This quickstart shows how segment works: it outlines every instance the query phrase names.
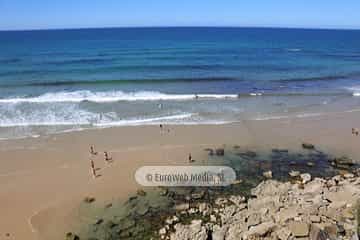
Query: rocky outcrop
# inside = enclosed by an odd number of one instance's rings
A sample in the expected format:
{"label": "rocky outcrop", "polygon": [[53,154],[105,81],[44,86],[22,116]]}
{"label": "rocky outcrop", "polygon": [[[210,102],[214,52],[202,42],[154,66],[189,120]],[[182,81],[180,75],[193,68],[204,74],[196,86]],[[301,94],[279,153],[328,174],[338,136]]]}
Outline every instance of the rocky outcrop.
{"label": "rocky outcrop", "polygon": [[338,175],[328,179],[316,178],[312,179],[310,174],[296,174],[299,178],[294,182],[280,182],[273,180],[264,181],[251,191],[251,196],[248,200],[241,196],[221,197],[213,203],[199,204],[196,212],[200,213],[201,219],[194,220],[189,224],[178,222],[172,225],[167,225],[164,229],[172,229],[171,234],[162,229],[160,235],[161,239],[181,240],[186,239],[195,239],[199,240],[206,239],[222,240],[249,239],[278,239],[282,240],[299,239],[309,239],[313,240],[338,239],[350,240],[358,239],[358,222],[360,194],[360,177],[353,174]]}
{"label": "rocky outcrop", "polygon": [[173,240],[206,240],[208,235],[208,231],[207,231],[206,227],[202,226],[202,221],[200,220],[193,220],[190,225],[177,224],[174,226],[175,232],[170,234],[170,239]]}

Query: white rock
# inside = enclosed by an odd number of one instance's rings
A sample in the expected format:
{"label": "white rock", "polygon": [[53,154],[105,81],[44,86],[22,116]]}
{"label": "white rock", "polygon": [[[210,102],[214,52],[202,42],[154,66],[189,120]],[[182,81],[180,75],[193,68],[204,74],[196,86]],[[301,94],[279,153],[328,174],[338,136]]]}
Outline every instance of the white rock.
{"label": "white rock", "polygon": [[277,236],[280,240],[288,240],[291,234],[291,231],[286,227],[282,227],[280,228],[275,232]]}
{"label": "white rock", "polygon": [[320,220],[320,216],[314,215],[310,215],[310,221],[314,223],[320,223],[321,219]]}
{"label": "white rock", "polygon": [[250,228],[249,231],[248,231],[243,234],[245,240],[252,236],[263,236],[274,229],[276,225],[272,222],[268,221],[270,222],[265,222],[258,225]]}
{"label": "white rock", "polygon": [[354,174],[350,173],[346,173],[344,176],[344,178],[349,179],[350,178],[354,178]]}
{"label": "white rock", "polygon": [[303,173],[305,174],[301,174],[300,176],[302,180],[302,183],[305,184],[309,182],[310,180],[311,182],[311,175],[308,173]]}
{"label": "white rock", "polygon": [[268,179],[271,179],[272,177],[272,171],[265,171],[267,172],[263,172],[263,176]]}
{"label": "white rock", "polygon": [[214,215],[210,215],[210,221],[212,222],[216,222],[217,220],[216,216]]}
{"label": "white rock", "polygon": [[162,227],[159,231],[159,235],[164,235],[168,232],[167,231],[165,227],[163,229]]}
{"label": "white rock", "polygon": [[202,220],[193,220],[190,225],[177,224],[174,226],[175,232],[170,235],[170,239],[173,240],[206,240],[207,238],[207,232],[206,228],[202,225]]}
{"label": "white rock", "polygon": [[236,205],[239,205],[245,202],[246,201],[245,197],[241,196],[236,196],[232,195],[231,197],[230,195],[229,201]]}
{"label": "white rock", "polygon": [[293,171],[293,170],[289,172],[289,175],[292,177],[296,177],[300,175],[300,172],[298,171]]}
{"label": "white rock", "polygon": [[288,225],[290,230],[295,237],[305,237],[309,235],[309,225],[307,223],[299,222],[292,222]]}
{"label": "white rock", "polygon": [[212,231],[212,239],[215,240],[224,240],[225,238],[226,233],[228,229],[228,226],[225,226],[221,227],[217,225],[214,225]]}

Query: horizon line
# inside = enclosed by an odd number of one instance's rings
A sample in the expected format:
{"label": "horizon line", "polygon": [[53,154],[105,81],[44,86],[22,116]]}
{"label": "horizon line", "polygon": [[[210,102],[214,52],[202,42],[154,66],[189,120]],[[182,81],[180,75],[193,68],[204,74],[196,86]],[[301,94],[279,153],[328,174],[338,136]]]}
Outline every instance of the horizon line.
{"label": "horizon line", "polygon": [[360,28],[353,28],[349,27],[349,28],[343,27],[345,28],[333,27],[308,27],[274,26],[246,26],[226,25],[220,26],[222,25],[214,25],[216,26],[208,25],[182,25],[176,26],[171,25],[167,26],[166,25],[162,26],[117,26],[95,27],[76,27],[72,28],[72,27],[66,28],[68,27],[60,28],[40,28],[18,29],[0,29],[0,32],[13,32],[36,31],[52,31],[71,30],[75,30],[110,29],[127,29],[150,28],[247,28],[270,29],[287,29],[308,30],[334,30],[355,31],[359,31]]}

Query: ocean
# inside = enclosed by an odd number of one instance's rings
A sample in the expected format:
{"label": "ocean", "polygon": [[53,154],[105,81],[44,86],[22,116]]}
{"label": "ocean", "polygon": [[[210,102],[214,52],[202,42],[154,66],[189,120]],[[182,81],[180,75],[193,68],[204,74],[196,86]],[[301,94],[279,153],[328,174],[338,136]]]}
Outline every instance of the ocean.
{"label": "ocean", "polygon": [[259,28],[248,28],[174,27],[170,28],[121,28],[62,30],[0,31],[0,139],[33,137],[67,131],[118,126],[154,124],[220,124],[248,120],[262,120],[284,118],[311,117],[342,112],[360,111],[360,52],[360,30],[322,30]]}

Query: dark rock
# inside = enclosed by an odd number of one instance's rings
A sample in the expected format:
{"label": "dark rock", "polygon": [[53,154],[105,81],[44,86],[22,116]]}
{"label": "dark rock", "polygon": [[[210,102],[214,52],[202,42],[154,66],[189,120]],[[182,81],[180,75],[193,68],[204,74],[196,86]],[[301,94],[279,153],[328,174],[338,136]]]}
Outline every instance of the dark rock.
{"label": "dark rock", "polygon": [[354,165],[354,164],[353,160],[345,156],[343,156],[339,158],[335,158],[333,161],[334,165],[338,168],[342,169],[346,169],[351,168],[349,167]]}
{"label": "dark rock", "polygon": [[96,220],[95,225],[99,225],[103,223],[103,219],[99,218],[101,219]]}
{"label": "dark rock", "polygon": [[166,196],[168,194],[168,190],[165,188],[161,190],[159,194],[161,196]]}
{"label": "dark rock", "polygon": [[119,226],[121,230],[125,230],[131,228],[135,226],[136,222],[132,219],[125,218],[120,224]]}
{"label": "dark rock", "polygon": [[224,148],[217,148],[219,149],[215,149],[217,150],[215,151],[217,156],[224,156],[225,152]]}
{"label": "dark rock", "polygon": [[112,203],[109,203],[105,205],[106,210],[107,208],[111,208],[112,207]]}
{"label": "dark rock", "polygon": [[309,143],[303,143],[302,146],[304,149],[308,149],[312,150],[316,148],[315,147],[313,144]]}
{"label": "dark rock", "polygon": [[132,237],[132,233],[129,231],[125,231],[121,232],[119,236],[120,236],[120,239],[124,238],[128,238]]}
{"label": "dark rock", "polygon": [[173,191],[169,191],[167,195],[168,198],[173,199],[176,197],[176,193]]}
{"label": "dark rock", "polygon": [[66,240],[80,240],[80,237],[78,235],[71,233],[73,232],[68,232],[66,235]]}
{"label": "dark rock", "polygon": [[213,156],[214,154],[214,150],[210,148],[206,148],[205,151],[207,151],[210,156]]}
{"label": "dark rock", "polygon": [[133,196],[129,197],[128,203],[129,202],[131,202],[137,199],[137,196]]}
{"label": "dark rock", "polygon": [[141,216],[145,215],[146,214],[149,212],[149,206],[145,205],[139,205],[138,207],[137,205],[136,212],[136,213],[140,215]]}
{"label": "dark rock", "polygon": [[345,235],[345,230],[343,226],[343,224],[338,224],[337,226],[338,232],[339,234],[344,235]]}
{"label": "dark rock", "polygon": [[95,201],[95,198],[93,197],[85,197],[84,200],[85,203],[91,203]]}
{"label": "dark rock", "polygon": [[286,149],[272,149],[272,152],[278,154],[283,153],[287,153],[290,152]]}
{"label": "dark rock", "polygon": [[257,153],[253,151],[245,151],[247,152],[243,152],[236,154],[239,155],[240,157],[247,158],[255,158],[257,155]]}
{"label": "dark rock", "polygon": [[116,225],[117,227],[117,224],[110,220],[106,222],[106,228],[111,229],[115,227]]}

